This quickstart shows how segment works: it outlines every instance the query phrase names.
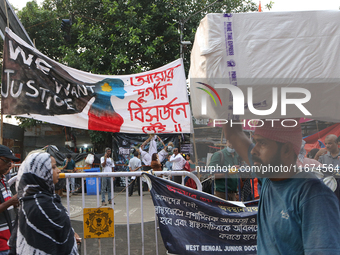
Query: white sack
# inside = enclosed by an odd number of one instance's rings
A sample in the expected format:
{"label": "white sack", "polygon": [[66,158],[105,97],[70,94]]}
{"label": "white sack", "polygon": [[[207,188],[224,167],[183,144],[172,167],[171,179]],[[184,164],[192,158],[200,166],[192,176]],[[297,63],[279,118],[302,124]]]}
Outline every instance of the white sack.
{"label": "white sack", "polygon": [[[305,12],[281,12],[222,14],[209,14],[201,21],[196,34],[191,56],[190,77],[190,87],[193,113],[196,118],[229,119],[233,117],[233,107],[232,98],[228,89],[218,88],[218,84],[232,84],[240,88],[243,92],[245,100],[245,115],[239,117],[243,119],[266,118],[283,118],[303,117],[331,121],[340,121],[339,101],[340,93],[340,60],[338,56],[340,51],[340,11],[307,11]],[[303,106],[311,115],[307,114],[294,105],[287,105],[286,115],[282,114],[281,103],[281,89],[286,87],[307,89],[312,97]],[[253,87],[253,100],[255,109],[260,110],[270,109],[272,105],[272,87],[278,87],[278,102],[276,110],[272,114],[266,115],[252,114],[247,107],[247,87]],[[286,98],[306,98],[304,93],[288,93]],[[215,88],[217,93],[222,98],[219,103],[218,96],[208,87],[197,82],[202,82]],[[202,105],[206,101],[206,110]],[[216,102],[212,100],[212,95]]]}

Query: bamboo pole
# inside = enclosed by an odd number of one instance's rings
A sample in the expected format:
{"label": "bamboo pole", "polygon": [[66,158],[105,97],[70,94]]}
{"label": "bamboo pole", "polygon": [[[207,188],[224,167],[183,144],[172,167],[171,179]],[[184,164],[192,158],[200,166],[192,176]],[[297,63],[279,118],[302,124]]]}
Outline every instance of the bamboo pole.
{"label": "bamboo pole", "polygon": [[[198,165],[198,161],[197,150],[195,138],[195,134],[193,131],[193,141],[194,149],[195,159],[195,163],[196,167]],[[197,175],[199,180],[201,180],[200,177],[201,177],[200,175],[200,171],[198,171]]]}

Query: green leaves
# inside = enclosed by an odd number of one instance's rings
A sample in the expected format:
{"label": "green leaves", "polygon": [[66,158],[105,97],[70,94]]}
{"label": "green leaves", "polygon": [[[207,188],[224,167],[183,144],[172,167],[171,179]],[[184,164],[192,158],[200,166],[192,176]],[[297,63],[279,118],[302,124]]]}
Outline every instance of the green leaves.
{"label": "green leaves", "polygon": [[106,147],[111,147],[112,145],[112,133],[97,131],[93,131],[89,130],[89,134],[91,141],[96,149],[97,153],[103,152]]}
{"label": "green leaves", "polygon": [[[19,12],[19,16],[30,37],[35,40],[37,48],[51,58],[75,68],[90,72],[104,74],[129,74],[151,69],[157,68],[179,58],[179,27],[179,22],[189,18],[184,27],[183,40],[194,42],[194,33],[204,15],[209,12],[224,12],[257,11],[257,5],[249,0],[238,0],[218,2],[204,11],[203,9],[215,1],[205,0],[198,1],[178,0],[119,0],[115,1],[109,0],[96,1],[92,0],[45,0],[41,8],[35,1],[29,2],[23,10]],[[72,16],[71,41],[65,42],[60,29],[61,19],[68,19]],[[184,53],[186,70],[189,69],[190,50],[192,46],[188,46]]]}
{"label": "green leaves", "polygon": [[142,33],[142,30],[139,28],[129,27],[129,42],[130,44],[139,43],[141,42],[139,37],[138,35]]}
{"label": "green leaves", "polygon": [[20,121],[19,127],[20,126],[22,128],[27,129],[33,127],[42,123],[44,122],[33,119],[20,117],[15,117],[16,119]]}

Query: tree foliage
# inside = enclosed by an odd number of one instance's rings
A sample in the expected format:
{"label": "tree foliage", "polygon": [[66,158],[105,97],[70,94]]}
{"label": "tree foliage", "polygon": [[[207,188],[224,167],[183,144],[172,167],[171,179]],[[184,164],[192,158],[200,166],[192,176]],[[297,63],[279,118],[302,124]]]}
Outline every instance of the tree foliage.
{"label": "tree foliage", "polygon": [[18,13],[19,18],[28,33],[28,34],[38,50],[49,57],[59,62],[63,61],[64,53],[60,51],[59,47],[63,42],[63,38],[60,32],[60,22],[63,17],[68,17],[68,11],[59,12],[44,7],[40,7],[35,1],[27,2],[26,7],[25,7],[20,11]]}
{"label": "tree foliage", "polygon": [[[257,5],[249,0],[226,0],[216,3],[207,9],[203,9],[215,1],[201,0],[197,1],[179,0],[120,0],[116,1],[108,0],[95,1],[91,0],[45,0],[42,6],[38,6],[36,2],[29,2],[19,13],[19,17],[31,38],[35,41],[37,49],[52,58],[74,68],[93,73],[118,75],[136,73],[159,67],[179,58],[180,38],[180,23],[184,20],[188,19],[184,26],[183,40],[193,42],[196,29],[204,15],[211,12],[240,12],[257,11]],[[63,38],[63,34],[60,29],[61,19],[71,18],[73,23],[71,30],[71,40],[67,43]],[[189,69],[190,49],[185,51],[185,69]]]}
{"label": "tree foliage", "polygon": [[104,152],[105,148],[107,147],[111,148],[112,146],[112,133],[99,131],[91,131],[90,129],[89,134],[90,138],[93,145],[95,149],[95,153],[100,153]]}
{"label": "tree foliage", "polygon": [[42,121],[38,121],[34,119],[25,118],[21,117],[16,117],[16,119],[20,121],[19,127],[20,126],[22,128],[27,129],[43,123]]}

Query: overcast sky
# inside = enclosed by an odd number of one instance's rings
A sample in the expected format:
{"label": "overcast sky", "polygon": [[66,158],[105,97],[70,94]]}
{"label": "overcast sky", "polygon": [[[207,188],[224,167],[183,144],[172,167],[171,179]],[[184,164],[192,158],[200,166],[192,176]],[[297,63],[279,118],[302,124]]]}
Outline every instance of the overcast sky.
{"label": "overcast sky", "polygon": [[[320,1],[312,0],[273,0],[274,3],[273,8],[271,11],[292,11],[315,10],[339,10],[340,2],[339,0],[324,0]],[[26,4],[27,0],[9,0],[10,3],[14,6],[19,9],[22,9]],[[268,11],[264,9],[265,4],[270,2],[270,0],[261,0],[263,11]],[[44,1],[41,0],[37,0],[39,4],[40,3]],[[258,1],[254,0],[254,2],[258,3]]]}

